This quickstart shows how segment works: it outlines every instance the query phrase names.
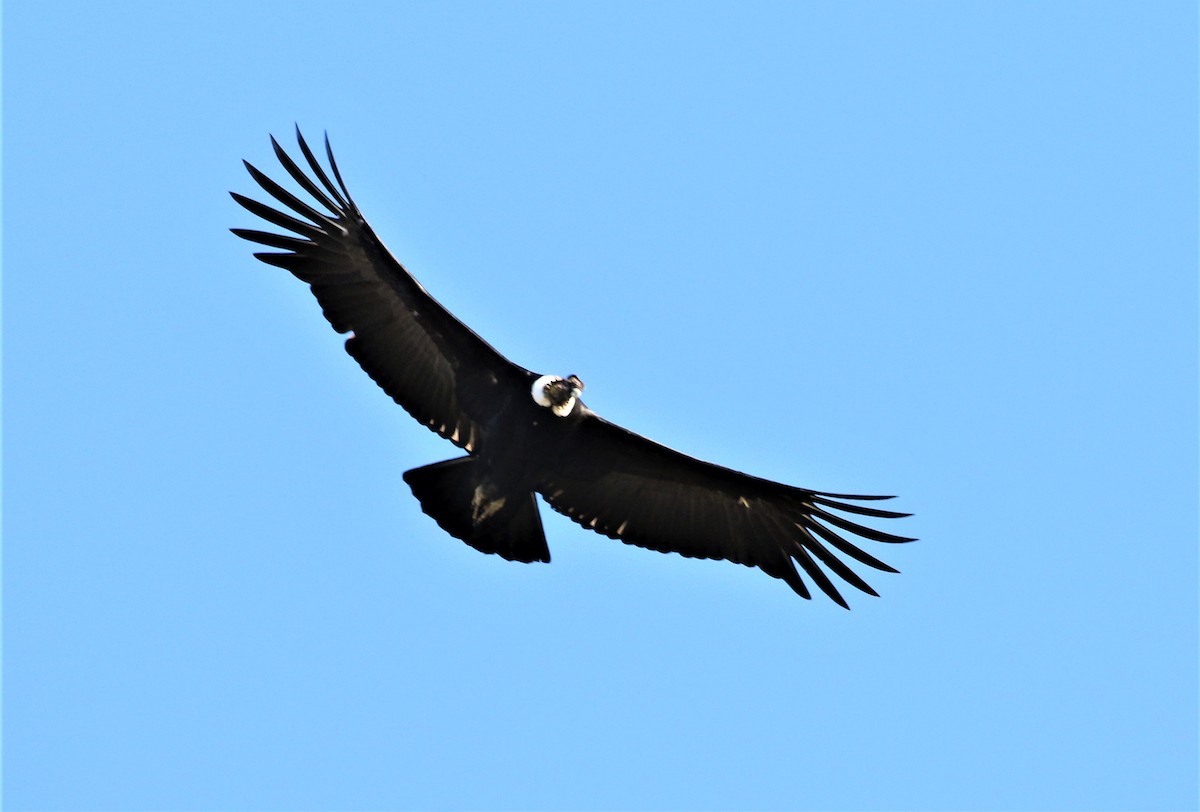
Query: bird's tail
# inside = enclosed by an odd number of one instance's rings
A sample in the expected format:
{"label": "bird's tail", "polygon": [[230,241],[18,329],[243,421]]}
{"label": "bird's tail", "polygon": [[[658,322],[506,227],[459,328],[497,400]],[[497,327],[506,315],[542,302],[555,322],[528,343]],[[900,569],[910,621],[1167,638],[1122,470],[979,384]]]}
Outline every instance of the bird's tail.
{"label": "bird's tail", "polygon": [[424,512],[431,517],[447,532],[482,552],[497,554],[506,559],[529,563],[535,561],[549,562],[550,558],[534,494],[528,491],[504,492],[492,482],[477,458],[468,456],[445,461],[407,471],[403,477],[419,501]]}

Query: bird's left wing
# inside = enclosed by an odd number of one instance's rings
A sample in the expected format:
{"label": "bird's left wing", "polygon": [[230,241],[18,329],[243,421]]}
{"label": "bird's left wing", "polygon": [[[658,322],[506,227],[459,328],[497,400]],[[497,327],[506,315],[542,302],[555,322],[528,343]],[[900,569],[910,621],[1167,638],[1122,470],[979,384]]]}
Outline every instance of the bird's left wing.
{"label": "bird's left wing", "polygon": [[879,570],[897,572],[849,540],[851,536],[879,542],[904,542],[914,540],[876,530],[846,518],[835,511],[879,518],[896,518],[908,515],[856,503],[890,497],[834,494],[795,488],[697,460],[621,428],[588,411],[580,418],[574,431],[566,432],[554,464],[538,489],[552,507],[583,526],[624,542],[662,552],[675,552],[688,557],[723,559],[760,569],[783,580],[804,598],[812,597],[795,564],[831,599],[849,608],[826,570],[865,593],[878,594],[834,552]]}
{"label": "bird's left wing", "polygon": [[234,199],[247,210],[291,234],[280,234],[248,229],[231,229],[239,237],[283,251],[255,253],[260,260],[283,268],[309,284],[330,324],[340,333],[352,332],[345,349],[383,389],[421,423],[468,451],[474,450],[498,386],[526,386],[529,373],[506,359],[434,300],[389,252],[364,219],[345,187],[326,138],[325,149],[336,185],[330,179],[297,129],[298,143],[312,175],[305,173],[272,138],[275,155],[289,175],[315,202],[315,206],[295,196],[247,162],[246,169],[261,187],[290,214],[233,192]]}

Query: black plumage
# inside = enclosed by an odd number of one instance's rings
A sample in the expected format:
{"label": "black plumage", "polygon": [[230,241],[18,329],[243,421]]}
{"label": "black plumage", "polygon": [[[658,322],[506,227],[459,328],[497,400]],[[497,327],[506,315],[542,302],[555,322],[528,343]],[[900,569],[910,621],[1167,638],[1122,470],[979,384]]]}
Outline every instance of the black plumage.
{"label": "black plumage", "polygon": [[550,560],[534,494],[584,527],[637,546],[699,558],[724,559],[760,569],[786,582],[804,598],[812,597],[798,568],[830,598],[847,607],[830,574],[871,595],[878,594],[835,553],[882,571],[897,571],[861,549],[851,537],[889,543],[913,540],[865,526],[840,514],[892,519],[907,515],[864,504],[891,497],[837,494],[795,488],[694,459],[616,426],[591,412],[579,397],[584,384],[577,377],[540,376],[509,361],[436,302],[387,250],[364,219],[347,191],[326,138],[325,147],[332,181],[297,129],[299,147],[309,175],[271,138],[275,153],[284,169],[314,201],[304,202],[246,162],[251,177],[290,214],[232,192],[236,202],[289,235],[233,228],[237,236],[282,251],[255,253],[260,260],[285,269],[309,284],[330,324],[340,333],[351,333],[345,348],[378,385],[417,420],[469,453],[462,457],[407,471],[404,476],[423,508],[444,530],[479,550],[523,562]]}

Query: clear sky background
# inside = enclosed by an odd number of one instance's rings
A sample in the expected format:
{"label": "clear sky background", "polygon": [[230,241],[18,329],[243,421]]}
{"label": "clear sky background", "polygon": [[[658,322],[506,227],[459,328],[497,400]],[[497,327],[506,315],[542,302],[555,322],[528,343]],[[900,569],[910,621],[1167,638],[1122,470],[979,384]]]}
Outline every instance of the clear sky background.
{"label": "clear sky background", "polygon": [[[482,4],[189,2],[22,2],[4,4],[4,800],[7,809],[1194,809],[1197,800],[1197,17],[1193,3]],[[538,371],[581,374],[593,410],[693,455],[793,484],[836,491],[897,493],[915,544],[874,550],[903,572],[871,578],[882,598],[852,594],[850,613],[744,567],[659,555],[592,535],[543,507],[554,563],[528,567],[475,553],[423,516],[400,474],[458,453],[395,407],[345,354],[302,283],[254,260],[228,227],[257,225],[226,193],[254,190],[241,158],[279,175],[266,135],[292,145],[292,123],[331,134],[344,176],[374,228],[435,296],[514,361]]]}

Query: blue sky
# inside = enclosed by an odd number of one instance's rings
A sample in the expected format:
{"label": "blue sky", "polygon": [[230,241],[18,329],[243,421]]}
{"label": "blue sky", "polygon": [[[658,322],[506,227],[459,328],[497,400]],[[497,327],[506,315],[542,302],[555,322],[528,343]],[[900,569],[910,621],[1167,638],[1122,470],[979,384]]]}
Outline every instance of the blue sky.
{"label": "blue sky", "polygon": [[[4,801],[7,809],[1185,809],[1197,806],[1197,14],[1192,3],[560,4],[24,2],[4,4]],[[437,298],[520,365],[586,379],[589,406],[614,421],[694,455],[788,483],[833,491],[897,493],[916,543],[881,553],[903,573],[872,578],[882,598],[853,595],[850,613],[746,568],[629,549],[542,509],[554,563],[528,567],[481,555],[445,535],[418,509],[400,474],[458,453],[396,408],[347,357],[302,283],[257,262],[227,228],[256,225],[226,194],[253,190],[240,159],[274,170],[267,133],[290,142],[293,123],[331,135],[345,179],[376,231]]]}

